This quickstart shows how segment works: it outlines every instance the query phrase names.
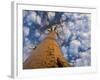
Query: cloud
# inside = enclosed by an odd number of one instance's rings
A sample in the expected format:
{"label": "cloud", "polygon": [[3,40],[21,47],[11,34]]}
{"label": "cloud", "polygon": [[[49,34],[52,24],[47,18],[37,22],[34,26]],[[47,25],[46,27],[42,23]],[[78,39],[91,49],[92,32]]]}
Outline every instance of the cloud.
{"label": "cloud", "polygon": [[36,22],[37,16],[36,12],[34,11],[32,11],[28,17],[28,19],[33,20],[31,21]]}
{"label": "cloud", "polygon": [[41,41],[45,38],[47,38],[45,37],[49,34],[42,33],[39,39]]}
{"label": "cloud", "polygon": [[[57,17],[54,16],[61,12],[59,12],[55,13],[57,12],[46,12],[48,13],[44,15],[47,16],[42,18],[44,12],[42,11],[40,11],[40,13],[42,12],[41,17],[38,13],[37,15],[37,11],[24,11],[23,13],[23,17],[27,17],[24,20],[25,24],[23,25],[24,39],[24,54],[25,60],[30,53],[31,53],[31,48],[29,47],[33,47],[40,42],[47,36],[49,32],[47,30],[43,30],[46,31],[40,34],[40,32],[35,28],[39,27],[36,25],[38,24],[43,27],[44,27],[45,24],[49,24],[53,22],[55,18],[59,17],[60,19],[58,21],[64,20],[66,22],[61,23],[61,25],[59,25],[57,29],[59,36],[59,38],[57,38],[57,41],[60,46],[65,58],[69,61],[71,65],[76,66],[85,66],[90,65],[91,61],[91,55],[89,51],[87,50],[91,50],[91,31],[90,33],[91,16],[90,14],[78,13],[65,12],[58,16]],[[30,38],[31,36],[29,34],[32,29],[33,25],[34,27],[35,25],[33,33],[32,38]],[[79,52],[79,49],[83,49],[81,50]],[[62,24],[63,28],[61,26]],[[60,17],[59,16],[61,16],[61,19]],[[49,19],[48,21],[46,20]],[[65,45],[62,45],[63,44]]]}
{"label": "cloud", "polygon": [[70,21],[68,22],[68,26],[70,30],[74,30],[76,27],[75,28],[75,23],[74,23]]}
{"label": "cloud", "polygon": [[66,24],[66,22],[64,22],[61,24],[62,26],[57,27],[57,31],[59,35],[59,37],[63,40],[67,41],[71,34],[71,32]]}
{"label": "cloud", "polygon": [[29,15],[27,17],[27,24],[31,25],[33,20],[34,23],[36,23],[40,25],[41,23],[41,17],[38,15],[37,14],[35,11],[31,11]]}
{"label": "cloud", "polygon": [[52,20],[55,16],[55,12],[48,12],[48,16],[49,20]]}
{"label": "cloud", "polygon": [[32,46],[31,41],[27,38],[25,36],[25,40],[23,50],[23,58],[24,56],[23,60],[25,61],[27,59],[31,52],[32,48],[31,49]]}
{"label": "cloud", "polygon": [[81,42],[81,46],[79,46],[85,50],[89,48],[91,48],[91,37],[90,32],[85,33],[87,32],[83,33],[85,32],[83,32],[79,34],[79,39]]}
{"label": "cloud", "polygon": [[23,10],[23,17],[24,17],[28,15],[28,11]]}
{"label": "cloud", "polygon": [[29,33],[30,29],[27,27],[23,27],[23,33],[25,37],[29,35]]}
{"label": "cloud", "polygon": [[91,56],[90,52],[87,51],[85,52],[80,53],[81,58],[77,59],[76,58],[75,65],[76,66],[90,66],[91,64]]}
{"label": "cloud", "polygon": [[79,13],[74,13],[73,16],[75,20],[77,20],[81,19],[82,15]]}
{"label": "cloud", "polygon": [[79,54],[78,49],[79,48],[81,44],[80,45],[80,41],[76,40],[72,40],[74,41],[71,41],[69,48],[70,53],[75,54],[73,55],[78,55]]}
{"label": "cloud", "polygon": [[34,47],[36,47],[36,44],[33,44],[26,36],[25,39],[23,50],[23,58],[24,56],[23,61],[24,61],[29,57]]}
{"label": "cloud", "polygon": [[61,49],[65,57],[67,57],[67,48],[64,46],[62,46]]}
{"label": "cloud", "polygon": [[39,38],[41,34],[40,33],[38,30],[35,30],[35,32],[34,36],[37,38]]}
{"label": "cloud", "polygon": [[78,59],[76,59],[74,66],[85,66],[83,64],[83,60],[80,58]]}
{"label": "cloud", "polygon": [[38,14],[36,17],[36,21],[40,26],[41,24],[41,18]]}
{"label": "cloud", "polygon": [[71,35],[71,31],[70,31],[68,26],[67,26],[65,22],[63,25],[63,31],[62,32],[64,33],[63,37],[64,35],[66,42],[68,39]]}
{"label": "cloud", "polygon": [[63,21],[66,20],[66,15],[64,13],[61,17],[62,22]]}
{"label": "cloud", "polygon": [[28,58],[31,53],[32,49],[28,46],[30,45],[25,45],[27,46],[24,46],[23,50],[24,54],[23,55],[23,59],[24,61]]}

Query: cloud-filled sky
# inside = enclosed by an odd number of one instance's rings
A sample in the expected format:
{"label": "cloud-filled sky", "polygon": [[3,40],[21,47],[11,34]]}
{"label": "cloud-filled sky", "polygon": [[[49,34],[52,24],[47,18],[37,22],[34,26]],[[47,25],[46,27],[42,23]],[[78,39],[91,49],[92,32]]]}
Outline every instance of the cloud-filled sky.
{"label": "cloud-filled sky", "polygon": [[91,14],[84,13],[80,13],[74,12],[75,13],[69,12],[57,12],[41,11],[23,10],[23,56],[24,62],[31,53],[32,49],[33,48],[39,44],[48,34],[47,27],[49,25],[58,24],[58,26],[63,26],[57,28],[59,36],[57,39],[57,41],[64,55],[64,56],[69,62],[72,66],[90,66],[91,64],[91,32],[90,23],[91,25]]}

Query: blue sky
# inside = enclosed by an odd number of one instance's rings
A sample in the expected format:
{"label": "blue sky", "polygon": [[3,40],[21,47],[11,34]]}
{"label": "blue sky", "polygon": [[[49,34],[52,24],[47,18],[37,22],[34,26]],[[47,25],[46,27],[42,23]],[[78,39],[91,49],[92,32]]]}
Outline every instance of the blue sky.
{"label": "blue sky", "polygon": [[[48,30],[47,32],[46,26],[60,23],[60,25],[58,25],[64,27],[62,28],[60,27],[57,28],[59,36],[57,39],[57,41],[64,55],[64,56],[69,62],[72,66],[90,66],[91,64],[91,32],[91,14],[81,13],[73,12],[75,13],[69,12],[59,12],[41,11],[23,10],[23,48],[24,62],[31,53],[32,49],[32,48],[36,46],[48,35]],[[61,23],[59,22],[64,21]]]}

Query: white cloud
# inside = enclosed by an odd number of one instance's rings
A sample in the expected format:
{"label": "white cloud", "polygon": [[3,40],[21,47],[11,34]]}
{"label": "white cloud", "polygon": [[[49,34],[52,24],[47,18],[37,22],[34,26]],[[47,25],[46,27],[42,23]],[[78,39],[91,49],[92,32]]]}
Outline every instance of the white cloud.
{"label": "white cloud", "polygon": [[80,54],[81,58],[84,59],[89,59],[91,55],[90,52],[83,52],[81,53]]}
{"label": "white cloud", "polygon": [[[69,13],[64,13],[61,18],[61,20],[66,20],[64,19],[69,18],[69,21],[68,22],[64,22],[62,23],[63,29],[63,31],[61,27],[57,28],[58,34],[59,32],[60,37],[62,40],[59,39],[57,40],[60,46],[63,42],[63,40],[66,40],[66,42],[73,33],[72,39],[71,37],[71,42],[69,46],[69,50],[64,46],[62,46],[62,49],[61,47],[63,54],[64,52],[64,57],[68,58],[66,57],[68,57],[67,54],[67,50],[70,51],[70,53],[77,55],[75,56],[80,55],[81,58],[75,59],[77,60],[72,59],[70,64],[74,65],[75,66],[85,66],[90,65],[91,59],[90,60],[91,56],[90,52],[86,51],[87,52],[78,52],[78,48],[80,47],[85,49],[85,50],[90,47],[91,47],[90,43],[91,45],[90,35],[91,37],[90,28],[90,16],[85,14]],[[28,27],[24,27],[23,31],[24,30],[25,43],[24,50],[24,56],[26,60],[27,56],[31,53],[31,48],[35,46],[35,45],[31,44],[31,41],[26,38],[29,34],[30,29]],[[43,25],[45,23],[41,23],[41,17],[38,15],[37,14],[35,11],[32,11],[28,17],[27,16],[28,25],[30,25],[33,23],[30,21],[34,21],[35,23]],[[37,30],[36,30],[34,35],[36,36],[34,37],[40,37],[39,40],[41,41],[46,37],[49,32],[47,31],[44,32],[46,33],[40,34],[41,33]],[[48,12],[48,16],[49,20],[52,20],[55,16],[55,12]],[[24,16],[28,13],[24,13],[23,16]],[[78,37],[79,37],[78,40],[74,40]],[[45,22],[46,25],[46,23],[49,24],[49,22]],[[36,42],[34,40],[34,44],[38,41],[36,41]],[[89,19],[89,21],[86,20]],[[70,21],[71,20],[73,21]]]}
{"label": "white cloud", "polygon": [[29,45],[25,46],[24,45],[23,52],[24,53],[23,56],[24,62],[26,60],[31,53],[32,50],[29,46]]}
{"label": "white cloud", "polygon": [[40,33],[38,30],[35,30],[35,35],[34,33],[35,37],[40,37],[41,34]]}
{"label": "white cloud", "polygon": [[72,42],[71,40],[70,48],[69,49],[70,53],[77,55],[79,54],[78,49],[81,44],[80,43],[78,40],[73,40]]}
{"label": "white cloud", "polygon": [[71,13],[65,12],[64,15],[67,15],[65,16],[69,17],[73,14]]}
{"label": "white cloud", "polygon": [[66,20],[66,15],[64,13],[61,17],[61,20],[64,20],[62,21]]}
{"label": "white cloud", "polygon": [[33,11],[30,13],[31,14],[27,16],[27,17],[28,24],[31,24],[30,20],[40,25],[41,23],[41,18],[38,14],[37,16],[37,13]]}
{"label": "white cloud", "polygon": [[82,52],[81,51],[80,56],[82,58],[76,59],[75,64],[75,66],[90,66],[91,62],[91,55],[90,51],[85,51],[87,52]]}
{"label": "white cloud", "polygon": [[46,39],[47,34],[43,33],[42,33],[39,39],[41,42],[45,37]]}
{"label": "white cloud", "polygon": [[27,27],[23,27],[24,36],[28,36],[29,34],[30,29]]}
{"label": "white cloud", "polygon": [[64,26],[63,30],[65,39],[68,40],[68,39],[71,35],[71,30],[70,32],[69,28],[65,28]]}
{"label": "white cloud", "polygon": [[36,22],[37,15],[36,12],[32,11],[30,15],[28,17],[29,19],[35,22]]}
{"label": "white cloud", "polygon": [[25,17],[28,13],[28,11],[23,10],[23,17]]}
{"label": "white cloud", "polygon": [[76,20],[75,23],[75,27],[76,25],[75,29],[78,30],[80,30],[83,26],[84,28],[83,24],[84,25],[82,20]]}
{"label": "white cloud", "polygon": [[24,44],[25,44],[23,48],[23,61],[25,61],[30,55],[34,47],[36,47],[36,45],[32,43],[31,42],[28,38],[25,38],[25,40]]}
{"label": "white cloud", "polygon": [[78,46],[80,45],[80,41],[76,40],[74,40],[70,43],[73,45]]}
{"label": "white cloud", "polygon": [[80,57],[80,59],[76,59],[74,67],[75,66],[83,66],[83,61]]}
{"label": "white cloud", "polygon": [[81,46],[85,49],[87,49],[91,47],[91,44],[89,40],[82,40],[81,42]]}
{"label": "white cloud", "polygon": [[76,20],[79,19],[81,19],[81,14],[75,13],[73,15]]}
{"label": "white cloud", "polygon": [[76,60],[75,66],[90,66],[91,62],[91,55],[90,54],[86,52],[85,54],[85,52],[80,54],[81,56],[81,58]]}
{"label": "white cloud", "polygon": [[44,33],[47,34],[50,32],[47,30],[45,30]]}
{"label": "white cloud", "polygon": [[60,47],[64,41],[60,39],[57,37],[58,38],[57,41],[59,45]]}
{"label": "white cloud", "polygon": [[55,12],[48,12],[48,17],[51,21],[55,16]]}
{"label": "white cloud", "polygon": [[64,46],[61,47],[63,53],[67,53],[67,48]]}
{"label": "white cloud", "polygon": [[25,44],[23,48],[23,60],[25,61],[31,53],[32,49],[32,45],[29,39],[27,38],[25,38],[25,40],[24,44]]}
{"label": "white cloud", "polygon": [[36,21],[40,26],[41,22],[41,18],[38,14],[36,17]]}
{"label": "white cloud", "polygon": [[76,28],[74,23],[70,21],[68,22],[68,26],[70,30],[74,30]]}
{"label": "white cloud", "polygon": [[60,27],[57,29],[59,34],[60,34],[60,37],[64,40],[68,40],[69,36],[70,38],[71,32],[68,27],[66,23],[67,22],[63,22],[61,25],[63,26],[61,27]]}
{"label": "white cloud", "polygon": [[62,45],[61,49],[65,58],[67,59],[68,57],[67,51],[67,47],[63,46]]}
{"label": "white cloud", "polygon": [[86,32],[88,33],[84,32],[86,33],[82,32],[78,35],[81,36],[79,38],[81,42],[81,48],[85,49],[85,50],[91,47],[91,36],[90,32]]}
{"label": "white cloud", "polygon": [[60,34],[58,35],[60,36],[56,38],[59,38],[60,37],[61,40],[64,40],[65,38],[64,33],[62,32],[57,33]]}
{"label": "white cloud", "polygon": [[56,30],[58,33],[62,31],[63,31],[61,26],[59,25],[58,25]]}

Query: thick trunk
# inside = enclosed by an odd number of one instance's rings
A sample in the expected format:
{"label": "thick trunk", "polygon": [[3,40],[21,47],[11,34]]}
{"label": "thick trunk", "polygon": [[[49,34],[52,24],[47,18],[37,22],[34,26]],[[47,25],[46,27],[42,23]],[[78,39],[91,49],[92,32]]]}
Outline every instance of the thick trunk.
{"label": "thick trunk", "polygon": [[24,62],[23,67],[24,69],[28,69],[41,68],[47,68],[62,67],[70,67],[69,63],[65,59],[63,56],[63,54],[60,49],[59,46],[56,41],[55,36],[56,38],[56,33],[54,32],[53,32],[49,33],[49,34],[37,47],[37,48],[32,51],[32,53],[26,61]]}

